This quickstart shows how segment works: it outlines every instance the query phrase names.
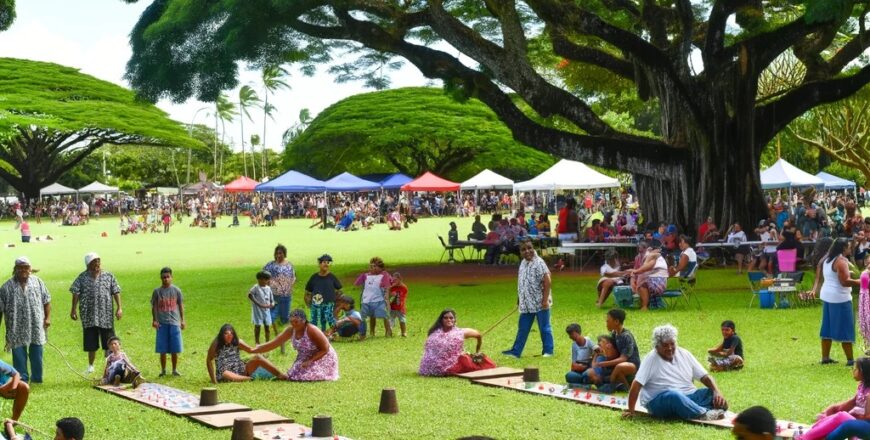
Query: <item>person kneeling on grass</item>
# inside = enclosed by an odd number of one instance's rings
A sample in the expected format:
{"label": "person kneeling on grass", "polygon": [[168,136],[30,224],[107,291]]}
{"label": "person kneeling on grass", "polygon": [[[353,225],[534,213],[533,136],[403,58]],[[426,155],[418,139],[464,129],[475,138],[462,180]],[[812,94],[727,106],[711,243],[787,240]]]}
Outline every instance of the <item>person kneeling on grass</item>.
{"label": "person kneeling on grass", "polygon": [[[633,417],[639,396],[641,403],[652,417],[664,419],[668,418],[708,420],[716,420],[724,418],[724,413],[728,405],[713,379],[688,350],[677,346],[677,328],[667,324],[654,328],[653,333],[654,349],[645,356],[631,385],[628,400],[628,409],[623,412],[623,417]],[[699,380],[706,388],[697,389],[694,385],[694,380]]]}
{"label": "person kneeling on grass", "polygon": [[[347,295],[340,295],[336,301],[335,316],[337,320],[335,324],[324,333],[331,341],[335,341],[337,337],[346,338],[350,338],[361,333],[361,329],[363,321],[361,314],[355,308],[355,300]],[[339,318],[341,312],[344,317]]]}
{"label": "person kneeling on grass", "polygon": [[854,396],[849,400],[828,406],[817,418],[817,422],[808,431],[797,439],[802,440],[817,440],[825,438],[845,439],[853,436],[861,438],[870,438],[870,426],[867,422],[870,417],[870,412],[867,407],[867,400],[870,395],[870,358],[862,357],[855,362],[852,372],[853,377],[858,383],[857,390]]}
{"label": "person kneeling on grass", "polygon": [[100,383],[104,385],[111,384],[117,386],[123,383],[128,383],[133,384],[134,388],[138,386],[145,381],[140,372],[132,363],[124,352],[122,352],[120,338],[113,336],[108,339],[109,353],[106,359],[103,377]]}
{"label": "person kneeling on grass", "polygon": [[218,334],[210,346],[207,355],[207,368],[211,382],[216,384],[218,381],[235,382],[249,381],[258,378],[268,377],[268,374],[285,381],[288,377],[279,371],[273,364],[261,356],[257,355],[247,362],[242,361],[239,353],[240,349],[251,354],[254,350],[238,338],[236,331],[231,324],[224,324],[220,329]]}
{"label": "person kneeling on grass", "polygon": [[708,359],[711,371],[725,371],[738,369],[742,368],[744,364],[742,339],[737,335],[734,322],[730,320],[724,320],[721,325],[721,330],[724,341],[717,346],[708,350]]}

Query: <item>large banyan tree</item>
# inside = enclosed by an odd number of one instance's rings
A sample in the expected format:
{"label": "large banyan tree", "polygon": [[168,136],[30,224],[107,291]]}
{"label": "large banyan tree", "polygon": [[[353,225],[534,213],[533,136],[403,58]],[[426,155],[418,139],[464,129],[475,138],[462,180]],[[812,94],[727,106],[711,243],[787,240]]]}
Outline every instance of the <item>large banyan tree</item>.
{"label": "large banyan tree", "polygon": [[0,177],[28,198],[38,198],[40,189],[53,183],[98,148],[104,145],[141,145],[187,147],[201,147],[201,143],[189,137],[185,128],[152,104],[137,98],[133,92],[111,83],[81,73],[76,69],[48,63],[0,57]]}
{"label": "large banyan tree", "polygon": [[[848,97],[870,81],[870,68],[862,57],[870,42],[866,29],[869,0],[384,0],[229,0],[215,1],[153,0],[130,35],[133,52],[126,75],[135,89],[150,99],[168,97],[179,101],[193,96],[212,101],[220,91],[237,85],[237,60],[258,64],[297,60],[310,72],[314,63],[331,61],[336,54],[354,58],[337,71],[365,79],[367,74],[389,64],[390,56],[405,58],[428,77],[442,79],[448,89],[479,98],[496,112],[520,142],[558,156],[632,173],[648,219],[673,221],[691,228],[710,214],[720,223],[753,221],[766,214],[759,176],[762,148],[791,121],[815,106]],[[640,99],[653,100],[660,109],[659,138],[651,138],[617,129],[592,110],[591,101],[561,85],[561,80],[534,60],[542,50],[554,53],[569,63],[607,72],[613,78],[630,82]],[[760,101],[757,96],[759,78],[772,61],[789,50],[807,67],[801,84]],[[515,97],[521,98],[537,115],[522,110]],[[560,124],[544,124],[542,117]]]}

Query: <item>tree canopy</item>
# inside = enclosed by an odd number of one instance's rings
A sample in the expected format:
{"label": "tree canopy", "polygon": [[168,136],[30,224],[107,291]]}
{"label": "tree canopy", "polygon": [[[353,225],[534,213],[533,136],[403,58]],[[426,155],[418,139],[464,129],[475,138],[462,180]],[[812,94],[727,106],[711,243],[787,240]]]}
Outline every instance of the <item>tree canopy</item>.
{"label": "tree canopy", "polygon": [[[214,98],[222,90],[237,85],[237,61],[259,64],[296,60],[310,73],[313,64],[357,57],[358,77],[367,71],[382,69],[395,57],[405,58],[429,78],[439,78],[455,95],[476,97],[493,109],[520,142],[551,154],[633,174],[643,208],[650,219],[673,221],[691,228],[710,214],[721,224],[739,221],[750,224],[766,214],[759,174],[761,151],[786,125],[813,107],[848,97],[870,81],[870,67],[862,56],[870,44],[867,32],[868,0],[671,0],[667,1],[611,0],[582,1],[442,0],[308,0],[288,2],[265,0],[230,0],[193,3],[181,0],[154,0],[131,32],[132,55],[126,75],[135,89],[150,99]],[[595,94],[588,92],[607,86],[608,78],[659,107],[656,136],[647,136],[613,125],[594,109]],[[807,70],[797,85],[759,100],[759,79],[772,62],[789,50]],[[521,109],[515,94],[540,116],[561,124],[546,124]]]}
{"label": "tree canopy", "polygon": [[37,196],[40,188],[55,181],[94,150],[104,145],[144,145],[200,148],[202,143],[190,137],[182,125],[168,118],[166,113],[149,103],[137,98],[133,92],[116,85],[81,73],[76,69],[48,63],[0,57],[0,177],[30,197]]}
{"label": "tree canopy", "polygon": [[345,170],[355,174],[397,171],[416,176],[428,170],[455,180],[465,180],[486,167],[515,179],[526,179],[538,174],[555,162],[553,157],[518,143],[512,139],[510,132],[490,109],[475,99],[459,102],[445,95],[444,90],[431,88],[404,88],[352,96],[332,105],[319,114],[302,134],[290,143],[285,151],[285,167],[300,170],[325,179]]}

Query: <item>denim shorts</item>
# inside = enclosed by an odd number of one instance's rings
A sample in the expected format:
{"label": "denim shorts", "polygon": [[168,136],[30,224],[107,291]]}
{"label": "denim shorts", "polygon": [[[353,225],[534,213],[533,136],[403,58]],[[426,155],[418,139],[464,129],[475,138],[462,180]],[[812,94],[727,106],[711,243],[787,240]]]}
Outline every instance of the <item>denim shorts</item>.
{"label": "denim shorts", "polygon": [[388,318],[387,305],[385,301],[378,301],[380,302],[362,303],[361,314],[363,318],[369,317],[382,318]]}
{"label": "denim shorts", "polygon": [[179,326],[167,324],[160,324],[157,329],[156,337],[155,352],[160,354],[171,353],[180,353],[183,351],[183,347],[181,335],[181,330]]}

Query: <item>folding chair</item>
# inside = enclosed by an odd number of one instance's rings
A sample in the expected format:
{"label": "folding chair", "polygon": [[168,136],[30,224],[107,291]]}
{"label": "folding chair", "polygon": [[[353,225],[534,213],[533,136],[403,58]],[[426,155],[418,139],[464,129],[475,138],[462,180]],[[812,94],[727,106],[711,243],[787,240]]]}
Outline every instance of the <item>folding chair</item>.
{"label": "folding chair", "polygon": [[438,235],[438,238],[444,250],[443,251],[439,260],[439,263],[441,263],[445,254],[449,254],[448,262],[455,262],[454,251],[458,250],[461,256],[463,261],[465,261],[465,258],[463,250],[464,246],[458,245],[448,245],[445,241],[442,236]]}
{"label": "folding chair", "polygon": [[[684,303],[687,310],[693,298],[699,311],[701,308],[700,303],[695,294],[697,263],[690,263],[690,266],[686,268],[678,278],[676,278],[678,285],[676,288],[669,288],[664,291],[662,295],[667,308],[675,308],[680,302]],[[673,284],[670,280],[674,278],[669,278],[669,284]]]}
{"label": "folding chair", "polygon": [[770,292],[766,289],[761,286],[761,282],[765,277],[765,273],[756,271],[751,272],[747,272],[750,287],[752,294],[749,305],[751,309],[753,300],[757,297],[759,297],[759,302],[761,294],[769,294]]}

